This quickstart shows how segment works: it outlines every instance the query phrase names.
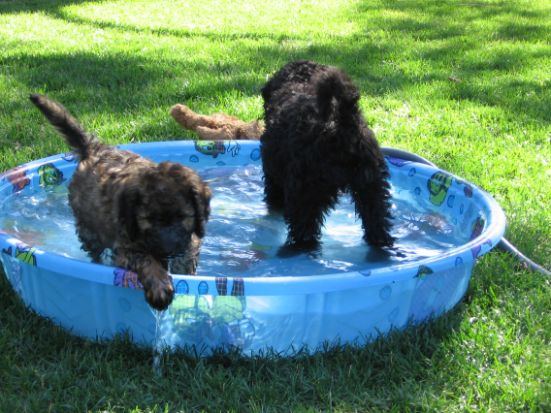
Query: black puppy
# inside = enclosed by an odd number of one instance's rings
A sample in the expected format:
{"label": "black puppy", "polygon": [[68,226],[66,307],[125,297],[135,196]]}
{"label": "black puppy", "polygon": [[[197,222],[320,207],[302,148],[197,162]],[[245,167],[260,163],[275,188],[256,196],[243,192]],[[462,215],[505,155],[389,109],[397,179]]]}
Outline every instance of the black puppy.
{"label": "black puppy", "polygon": [[266,128],[260,139],[265,188],[265,199],[270,209],[282,210],[288,229],[287,245],[296,250],[314,249],[318,246],[325,215],[335,204],[340,192],[349,190],[355,203],[356,211],[361,219],[365,241],[376,247],[392,247],[394,240],[389,233],[391,225],[389,182],[389,174],[385,161],[373,132],[367,125],[358,106],[360,95],[358,90],[347,75],[338,68],[307,61],[289,62],[270,79],[262,89]]}

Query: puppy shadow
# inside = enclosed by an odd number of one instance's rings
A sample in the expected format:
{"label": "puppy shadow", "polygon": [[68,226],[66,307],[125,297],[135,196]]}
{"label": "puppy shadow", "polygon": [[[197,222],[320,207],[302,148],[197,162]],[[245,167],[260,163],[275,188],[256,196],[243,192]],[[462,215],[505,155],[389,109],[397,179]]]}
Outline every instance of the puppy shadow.
{"label": "puppy shadow", "polygon": [[322,253],[322,246],[321,242],[315,241],[305,243],[297,244],[292,244],[287,242],[280,247],[275,255],[279,258],[292,258],[300,255],[305,254],[312,258],[317,258],[321,257]]}
{"label": "puppy shadow", "polygon": [[[322,258],[324,251],[324,245],[323,241],[315,241],[305,242],[298,244],[286,242],[278,248],[276,255],[279,258],[293,258],[301,255],[305,255],[312,259],[317,259]],[[364,244],[364,248],[366,249],[365,258],[366,263],[370,263],[378,266],[386,264],[391,264],[395,261],[400,261],[407,257],[407,255],[395,246],[391,248],[387,247],[375,247]],[[325,248],[331,248],[326,246],[325,246]]]}
{"label": "puppy shadow", "polygon": [[370,247],[366,245],[367,250],[365,258],[367,262],[388,262],[396,260],[402,260],[408,256],[395,245],[392,247]]}

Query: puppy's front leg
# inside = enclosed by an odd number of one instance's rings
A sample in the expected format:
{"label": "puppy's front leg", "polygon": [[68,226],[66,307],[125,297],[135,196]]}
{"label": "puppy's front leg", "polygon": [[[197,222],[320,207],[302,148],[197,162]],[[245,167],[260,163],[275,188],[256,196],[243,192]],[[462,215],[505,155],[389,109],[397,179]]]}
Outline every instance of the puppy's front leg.
{"label": "puppy's front leg", "polygon": [[114,260],[116,265],[125,268],[132,270],[138,274],[138,278],[144,288],[145,296],[148,303],[154,308],[160,310],[166,309],[172,301],[174,294],[174,289],[171,279],[162,264],[150,255],[127,250],[123,250],[119,248],[114,251]]}
{"label": "puppy's front leg", "polygon": [[171,273],[176,274],[184,274],[195,275],[197,270],[199,252],[201,244],[201,240],[196,234],[192,234],[191,240],[189,245],[184,254],[178,256],[171,259],[169,264]]}

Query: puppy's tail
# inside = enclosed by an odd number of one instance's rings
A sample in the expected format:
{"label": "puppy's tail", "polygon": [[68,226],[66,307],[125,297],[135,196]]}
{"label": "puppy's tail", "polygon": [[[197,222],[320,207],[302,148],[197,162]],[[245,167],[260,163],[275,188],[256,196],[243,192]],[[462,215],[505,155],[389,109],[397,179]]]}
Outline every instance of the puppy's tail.
{"label": "puppy's tail", "polygon": [[67,142],[77,153],[80,159],[85,159],[89,155],[91,143],[98,141],[93,135],[88,134],[62,105],[44,96],[36,94],[31,94],[30,99],[40,110],[57,130],[60,134],[64,136]]}
{"label": "puppy's tail", "polygon": [[313,80],[316,85],[320,115],[324,120],[328,120],[331,114],[343,120],[350,118],[356,111],[355,109],[360,98],[360,94],[357,88],[349,77],[342,71],[335,67],[329,67],[329,69],[318,74]]}

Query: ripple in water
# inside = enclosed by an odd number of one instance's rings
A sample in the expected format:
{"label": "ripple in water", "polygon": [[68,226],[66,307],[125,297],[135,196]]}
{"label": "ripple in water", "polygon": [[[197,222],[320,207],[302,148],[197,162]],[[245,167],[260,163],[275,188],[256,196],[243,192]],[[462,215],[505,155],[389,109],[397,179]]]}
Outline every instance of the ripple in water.
{"label": "ripple in water", "polygon": [[[212,188],[211,215],[201,251],[198,273],[203,275],[248,276],[313,275],[362,270],[438,255],[443,251],[461,244],[466,241],[447,219],[412,197],[409,192],[396,187],[392,188],[394,224],[392,233],[397,239],[397,252],[388,257],[380,257],[372,252],[362,238],[363,230],[355,215],[354,208],[349,195],[343,195],[334,211],[327,217],[320,251],[288,258],[281,258],[276,255],[286,237],[286,228],[281,215],[269,214],[263,200],[262,168],[256,165],[242,167],[216,167],[198,171]],[[83,260],[89,260],[85,252],[81,250],[74,226],[74,220],[67,198],[67,186],[61,185],[52,189],[41,189],[31,194],[15,194],[4,201],[0,211],[0,228],[30,245],[66,256]]]}

